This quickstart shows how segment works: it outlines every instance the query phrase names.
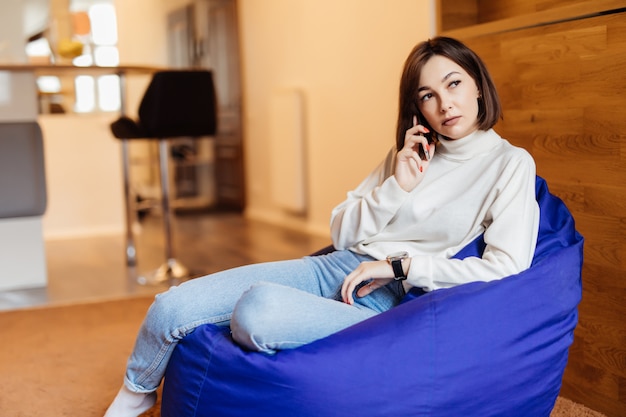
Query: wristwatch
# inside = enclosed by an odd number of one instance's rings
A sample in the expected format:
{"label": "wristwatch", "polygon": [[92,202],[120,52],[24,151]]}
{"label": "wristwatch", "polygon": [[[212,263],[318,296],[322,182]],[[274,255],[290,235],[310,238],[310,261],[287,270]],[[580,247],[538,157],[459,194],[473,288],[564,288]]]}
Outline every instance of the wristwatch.
{"label": "wristwatch", "polygon": [[409,256],[408,252],[403,251],[401,252],[394,253],[387,256],[387,261],[392,267],[394,272],[395,280],[399,281],[400,280],[406,280],[407,278],[403,270],[402,263],[403,260],[408,258]]}

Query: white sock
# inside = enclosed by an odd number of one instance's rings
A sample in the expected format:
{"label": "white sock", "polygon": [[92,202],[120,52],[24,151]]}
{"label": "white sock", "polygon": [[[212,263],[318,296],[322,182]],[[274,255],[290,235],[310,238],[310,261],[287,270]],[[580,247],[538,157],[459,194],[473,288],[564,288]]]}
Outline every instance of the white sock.
{"label": "white sock", "polygon": [[157,397],[156,392],[146,393],[136,393],[129,390],[126,386],[122,386],[115,398],[105,413],[104,417],[136,417],[151,408],[155,404]]}

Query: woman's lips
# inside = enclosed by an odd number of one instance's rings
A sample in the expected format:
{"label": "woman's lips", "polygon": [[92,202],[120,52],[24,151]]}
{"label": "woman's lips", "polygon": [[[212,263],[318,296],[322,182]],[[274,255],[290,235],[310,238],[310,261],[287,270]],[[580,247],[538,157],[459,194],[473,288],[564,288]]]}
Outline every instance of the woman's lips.
{"label": "woman's lips", "polygon": [[443,125],[444,126],[452,126],[456,124],[460,119],[462,117],[458,116],[454,116],[456,117],[449,118],[444,120]]}

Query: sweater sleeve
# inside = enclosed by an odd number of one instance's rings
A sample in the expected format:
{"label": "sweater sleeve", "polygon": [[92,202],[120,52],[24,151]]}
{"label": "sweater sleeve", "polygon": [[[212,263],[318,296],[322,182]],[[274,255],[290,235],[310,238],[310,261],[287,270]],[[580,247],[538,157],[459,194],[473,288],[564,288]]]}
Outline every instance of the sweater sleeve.
{"label": "sweater sleeve", "polygon": [[393,218],[409,194],[401,188],[392,174],[395,164],[395,150],[392,148],[383,162],[355,189],[347,194],[347,199],[334,208],[331,214],[330,229],[334,247],[341,250],[356,246],[361,242],[379,233]]}
{"label": "sweater sleeve", "polygon": [[521,151],[521,156],[507,165],[495,187],[496,197],[486,213],[484,238],[486,247],[481,258],[469,257],[462,260],[419,255],[412,257],[407,283],[411,285],[429,290],[449,287],[474,281],[491,281],[521,272],[530,266],[535,250],[539,224],[539,212],[535,192],[535,165],[531,156],[525,151]]}

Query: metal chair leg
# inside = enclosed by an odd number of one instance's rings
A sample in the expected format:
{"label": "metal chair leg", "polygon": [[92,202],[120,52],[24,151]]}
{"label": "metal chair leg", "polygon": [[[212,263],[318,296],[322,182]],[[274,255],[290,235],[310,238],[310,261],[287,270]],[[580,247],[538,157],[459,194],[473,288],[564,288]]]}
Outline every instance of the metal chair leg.
{"label": "metal chair leg", "polygon": [[125,138],[122,142],[123,177],[124,185],[125,204],[126,238],[126,262],[128,266],[136,266],[136,250],[133,233],[133,225],[136,218],[136,212],[134,209],[134,197],[130,183],[130,168],[129,145],[129,141]]}
{"label": "metal chair leg", "polygon": [[161,180],[162,196],[161,200],[162,204],[164,232],[166,262],[160,266],[154,274],[152,281],[159,283],[167,282],[173,280],[184,280],[189,278],[189,270],[183,265],[175,259],[172,241],[172,231],[171,226],[173,214],[170,203],[169,163],[168,143],[166,139],[159,139],[159,155]]}

